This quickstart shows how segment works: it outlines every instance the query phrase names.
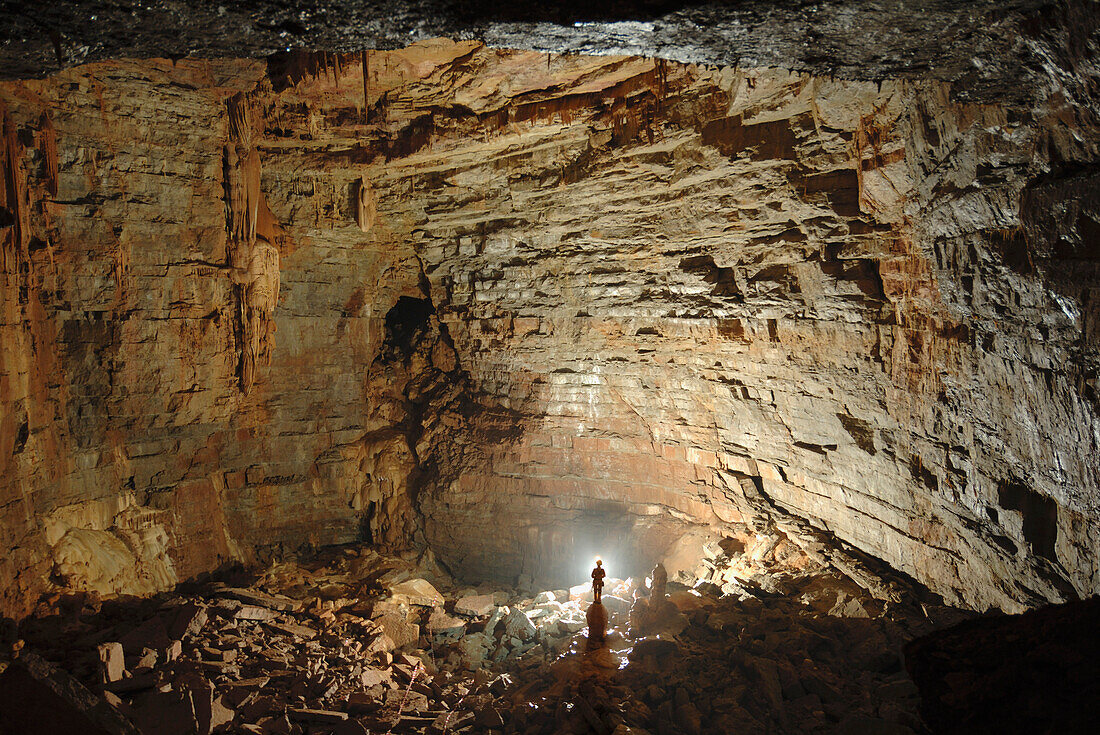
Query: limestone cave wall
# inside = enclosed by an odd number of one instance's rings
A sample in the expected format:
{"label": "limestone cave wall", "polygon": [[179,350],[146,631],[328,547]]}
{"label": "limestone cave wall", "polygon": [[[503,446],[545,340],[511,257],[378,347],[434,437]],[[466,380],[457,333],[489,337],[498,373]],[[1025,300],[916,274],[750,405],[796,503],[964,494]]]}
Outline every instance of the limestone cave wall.
{"label": "limestone cave wall", "polygon": [[299,547],[362,539],[395,549],[428,545],[449,568],[469,576],[569,578],[596,552],[639,566],[734,527],[817,531],[912,576],[955,603],[1009,609],[1100,591],[1098,343],[1098,130],[1089,85],[1050,75],[1025,103],[960,103],[942,80],[852,81],[771,68],[706,67],[635,57],[556,55],[434,39],[398,51],[287,55],[259,61],[152,60],[93,63],[37,80],[1,83],[3,292],[0,340],[0,613],[21,616],[54,584],[112,592],[145,593],[221,566]]}

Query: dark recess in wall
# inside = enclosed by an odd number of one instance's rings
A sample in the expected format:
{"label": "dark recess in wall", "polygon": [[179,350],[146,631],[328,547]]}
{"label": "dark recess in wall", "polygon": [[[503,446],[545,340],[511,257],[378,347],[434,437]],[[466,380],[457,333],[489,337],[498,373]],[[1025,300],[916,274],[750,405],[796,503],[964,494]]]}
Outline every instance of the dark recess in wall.
{"label": "dark recess in wall", "polygon": [[435,312],[434,307],[429,299],[401,296],[397,302],[387,313],[385,318],[386,338],[386,344],[399,349],[406,355],[411,353],[415,340],[419,333],[428,327],[429,319]]}
{"label": "dark recess in wall", "polygon": [[998,488],[999,504],[1003,509],[1019,511],[1023,517],[1023,532],[1034,553],[1052,562],[1057,562],[1055,546],[1057,539],[1057,504],[1052,499],[1042,496],[1018,482],[1002,482]]}

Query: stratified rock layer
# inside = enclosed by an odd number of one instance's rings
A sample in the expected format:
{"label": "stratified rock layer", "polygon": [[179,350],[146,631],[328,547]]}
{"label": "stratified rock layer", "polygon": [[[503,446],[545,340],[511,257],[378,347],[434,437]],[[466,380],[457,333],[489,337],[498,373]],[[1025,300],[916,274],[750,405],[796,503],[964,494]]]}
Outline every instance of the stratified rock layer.
{"label": "stratified rock layer", "polygon": [[488,49],[474,42],[427,41],[399,51],[248,61],[110,62],[62,72],[46,80],[4,84],[3,295],[0,434],[3,612],[22,615],[53,574],[55,582],[107,592],[155,590],[223,563],[289,547],[364,538],[392,549],[426,540],[453,570],[469,575],[575,581],[598,552],[627,570],[696,547],[728,526],[815,527],[913,576],[954,602],[1011,609],[1100,590],[1097,475],[1098,201],[1096,118],[1083,84],[1052,74],[1025,109],[955,103],[943,82],[849,82],[770,69],[703,68],[641,58],[564,56]]}

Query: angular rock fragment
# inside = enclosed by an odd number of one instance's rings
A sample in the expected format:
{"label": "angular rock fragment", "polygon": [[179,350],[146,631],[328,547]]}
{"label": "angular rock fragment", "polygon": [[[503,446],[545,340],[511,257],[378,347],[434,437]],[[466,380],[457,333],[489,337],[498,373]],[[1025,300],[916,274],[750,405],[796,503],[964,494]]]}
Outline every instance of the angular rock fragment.
{"label": "angular rock fragment", "polygon": [[405,602],[412,605],[428,607],[442,606],[445,600],[441,594],[426,580],[422,578],[414,578],[394,584],[388,588],[395,602]]}
{"label": "angular rock fragment", "polygon": [[404,613],[394,612],[390,612],[375,620],[380,625],[386,639],[392,643],[392,649],[401,649],[415,644],[419,641],[420,631],[419,625],[409,621]]}
{"label": "angular rock fragment", "polygon": [[501,622],[504,627],[506,636],[516,638],[522,641],[527,641],[536,635],[537,631],[535,626],[529,618],[521,611],[517,608],[506,609]]}
{"label": "angular rock fragment", "polygon": [[311,640],[317,637],[318,633],[314,628],[308,626],[291,623],[284,623],[270,622],[266,625],[274,631],[280,632],[300,640]]}
{"label": "angular rock fragment", "polygon": [[134,722],[143,733],[156,733],[160,735],[192,735],[199,731],[199,725],[190,696],[178,691],[161,692],[157,691],[149,691],[135,699],[131,705]]}
{"label": "angular rock fragment", "polygon": [[234,617],[239,620],[269,621],[277,618],[277,613],[270,608],[247,604],[241,606],[235,612]]}
{"label": "angular rock fragment", "polygon": [[107,683],[119,681],[125,672],[124,656],[122,644],[115,642],[98,645],[98,652],[101,669],[102,682]]}
{"label": "angular rock fragment", "polygon": [[325,710],[302,708],[289,708],[287,713],[291,720],[301,722],[324,724],[330,724],[342,722],[348,718],[348,714],[344,712]]}
{"label": "angular rock fragment", "polygon": [[850,618],[866,618],[870,617],[867,611],[858,599],[849,596],[842,591],[838,594],[836,602],[828,614],[833,617]]}
{"label": "angular rock fragment", "polygon": [[188,636],[196,635],[207,622],[208,616],[205,606],[189,602],[178,607],[167,627],[168,637],[174,640],[181,640]]}
{"label": "angular rock fragment", "polygon": [[164,618],[157,615],[119,637],[119,641],[123,647],[127,656],[141,656],[146,648],[155,651],[165,651],[171,646],[172,640],[168,634]]}
{"label": "angular rock fragment", "polygon": [[554,601],[539,604],[527,609],[525,613],[529,619],[534,620],[554,614],[560,614],[563,609],[562,604]]}
{"label": "angular rock fragment", "polygon": [[73,678],[34,654],[25,653],[0,673],[0,725],[8,732],[23,735],[58,735],[62,733],[78,733],[92,735],[140,735],[139,731],[104,700],[94,695]]}
{"label": "angular rock fragment", "polygon": [[390,690],[385,693],[385,706],[394,708],[400,712],[423,712],[429,710],[429,703],[426,696],[407,687]]}
{"label": "angular rock fragment", "polygon": [[448,614],[441,608],[436,608],[432,612],[426,625],[426,629],[430,632],[437,635],[447,635],[454,636],[461,635],[465,629],[466,621],[462,619]]}
{"label": "angular rock fragment", "polygon": [[454,608],[456,614],[472,617],[482,617],[493,612],[496,606],[493,595],[471,595],[465,596],[456,601]]}
{"label": "angular rock fragment", "polygon": [[154,688],[158,683],[157,679],[153,672],[146,672],[106,684],[105,688],[117,694],[122,694],[145,691]]}

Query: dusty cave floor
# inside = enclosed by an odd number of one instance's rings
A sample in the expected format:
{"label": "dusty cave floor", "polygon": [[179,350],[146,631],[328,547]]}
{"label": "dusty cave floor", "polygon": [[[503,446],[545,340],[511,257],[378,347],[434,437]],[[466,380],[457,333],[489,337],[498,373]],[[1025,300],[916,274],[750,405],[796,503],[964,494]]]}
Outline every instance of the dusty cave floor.
{"label": "dusty cave floor", "polygon": [[[276,563],[261,572],[229,574],[149,599],[100,601],[89,595],[59,594],[45,600],[18,631],[17,656],[43,676],[64,681],[69,674],[106,701],[95,712],[104,732],[185,733],[612,733],[616,735],[720,732],[927,733],[918,713],[919,697],[902,664],[901,651],[907,641],[966,617],[967,613],[922,602],[882,601],[831,569],[781,560],[774,543],[754,545],[751,538],[730,554],[715,546],[702,566],[710,579],[691,588],[671,582],[664,602],[651,600],[646,580],[609,580],[604,596],[610,617],[607,645],[589,650],[585,617],[592,595],[584,583],[568,591],[461,586],[428,558],[383,556],[363,547],[330,548],[308,559]],[[41,712],[28,721],[42,726]]]}

